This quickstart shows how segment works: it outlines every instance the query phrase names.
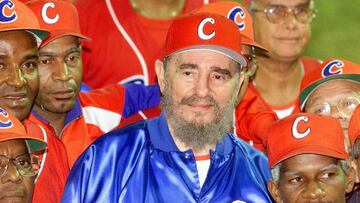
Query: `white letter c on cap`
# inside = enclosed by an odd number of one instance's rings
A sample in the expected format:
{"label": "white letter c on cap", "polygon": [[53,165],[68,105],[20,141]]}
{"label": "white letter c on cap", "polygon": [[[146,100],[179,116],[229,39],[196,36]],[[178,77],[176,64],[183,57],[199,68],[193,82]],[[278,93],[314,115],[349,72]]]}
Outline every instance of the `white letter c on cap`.
{"label": "white letter c on cap", "polygon": [[41,13],[43,20],[48,24],[53,24],[58,22],[59,18],[59,14],[56,14],[54,18],[49,18],[47,15],[47,11],[49,7],[54,8],[55,8],[55,4],[52,2],[47,2],[49,3],[45,3],[42,8]]}
{"label": "white letter c on cap", "polygon": [[301,139],[309,135],[311,130],[312,129],[308,128],[304,131],[306,132],[299,132],[298,130],[298,126],[301,120],[302,121],[306,123],[309,120],[308,117],[304,116],[299,116],[301,117],[297,117],[293,123],[292,128],[292,132],[293,136],[297,139]]}
{"label": "white letter c on cap", "polygon": [[198,35],[201,39],[206,40],[208,40],[214,37],[215,35],[215,31],[213,31],[213,32],[209,34],[205,34],[204,32],[204,28],[205,24],[209,23],[214,24],[215,24],[215,20],[212,18],[206,18],[204,19],[200,22],[200,23],[198,27]]}

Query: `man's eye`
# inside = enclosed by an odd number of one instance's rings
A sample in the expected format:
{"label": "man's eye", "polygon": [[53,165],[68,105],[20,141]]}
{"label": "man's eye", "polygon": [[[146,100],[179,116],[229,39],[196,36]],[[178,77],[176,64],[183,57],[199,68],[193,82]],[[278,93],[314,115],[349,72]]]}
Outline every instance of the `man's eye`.
{"label": "man's eye", "polygon": [[47,65],[51,63],[51,60],[48,58],[41,59],[40,57],[40,63],[44,65]]}
{"label": "man's eye", "polygon": [[219,80],[223,80],[226,78],[224,76],[219,74],[215,74],[213,77],[215,78],[213,79]]}
{"label": "man's eye", "polygon": [[37,68],[38,64],[35,62],[27,62],[25,63],[24,63],[22,67],[27,70],[32,70],[36,68]]}
{"label": "man's eye", "polygon": [[79,60],[80,60],[80,56],[78,55],[73,54],[68,56],[67,56],[65,60],[68,65],[72,65],[72,66],[76,65]]}
{"label": "man's eye", "polygon": [[184,71],[183,74],[185,76],[192,76],[194,74],[192,72],[188,71]]}
{"label": "man's eye", "polygon": [[334,172],[325,172],[327,173],[323,173],[321,176],[322,179],[327,179],[334,178],[337,174]]}
{"label": "man's eye", "polygon": [[301,177],[296,177],[289,180],[289,182],[293,184],[298,184],[303,182],[303,178]]}

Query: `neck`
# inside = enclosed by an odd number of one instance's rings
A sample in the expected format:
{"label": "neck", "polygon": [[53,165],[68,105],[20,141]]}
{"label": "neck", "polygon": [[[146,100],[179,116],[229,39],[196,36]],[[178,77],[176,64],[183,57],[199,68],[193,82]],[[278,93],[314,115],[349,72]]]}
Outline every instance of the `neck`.
{"label": "neck", "polygon": [[132,7],[135,11],[138,14],[151,19],[167,19],[172,18],[180,14],[183,9],[185,5],[185,0],[145,0],[147,1],[141,0],[129,0]]}
{"label": "neck", "polygon": [[262,96],[270,105],[279,106],[288,104],[294,101],[297,97],[299,93],[300,86],[301,80],[303,76],[303,68],[300,60],[290,61],[280,61],[274,60],[270,58],[258,57],[258,68],[255,77],[255,81],[256,87],[259,91]]}
{"label": "neck", "polygon": [[35,104],[33,108],[39,115],[47,120],[51,125],[54,128],[56,136],[60,139],[62,130],[64,128],[65,124],[66,113],[57,113],[51,112],[43,108],[37,104]]}

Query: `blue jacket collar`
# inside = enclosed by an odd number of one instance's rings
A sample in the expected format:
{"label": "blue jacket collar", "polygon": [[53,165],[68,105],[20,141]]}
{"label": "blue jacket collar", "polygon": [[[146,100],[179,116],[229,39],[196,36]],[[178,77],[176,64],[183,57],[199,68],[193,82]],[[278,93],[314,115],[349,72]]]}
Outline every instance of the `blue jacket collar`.
{"label": "blue jacket collar", "polygon": [[[179,150],[174,141],[170,133],[166,119],[163,113],[158,117],[153,119],[148,120],[148,128],[150,136],[150,139],[154,147],[163,151],[169,152],[174,151],[179,151]],[[226,133],[223,138],[217,145],[215,150],[216,154],[223,155],[229,154],[233,151],[234,145],[232,138],[233,135]]]}

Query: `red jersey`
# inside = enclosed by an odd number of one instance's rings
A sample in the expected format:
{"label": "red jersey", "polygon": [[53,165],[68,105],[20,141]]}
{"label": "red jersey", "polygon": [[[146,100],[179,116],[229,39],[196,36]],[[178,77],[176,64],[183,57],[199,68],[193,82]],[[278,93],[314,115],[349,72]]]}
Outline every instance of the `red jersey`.
{"label": "red jersey", "polygon": [[[173,20],[161,20],[149,19],[139,15],[132,8],[128,0],[79,0],[75,3],[78,9],[81,30],[84,35],[89,36],[92,40],[84,43],[83,56],[83,81],[92,88],[98,88],[108,84],[114,84],[118,83],[123,84],[130,82],[140,82],[144,84],[154,84],[156,81],[156,76],[154,68],[155,60],[161,58],[161,51],[166,38],[167,30]],[[186,13],[204,4],[207,0],[186,0],[182,13]]]}
{"label": "red jersey", "polygon": [[[64,144],[67,151],[68,158],[70,169],[80,154],[96,139],[100,136],[114,129],[119,126],[123,116],[126,117],[138,112],[140,110],[159,105],[160,101],[160,93],[157,86],[149,86],[145,87],[140,85],[127,85],[126,87],[119,85],[111,85],[85,93],[79,93],[79,97],[74,106],[66,115],[65,126],[60,134],[62,143]],[[29,120],[37,123],[54,134],[56,134],[54,129],[48,121],[40,116],[37,112],[32,111]]]}
{"label": "red jersey", "polygon": [[[276,112],[280,110],[278,107],[275,109],[265,102],[265,101],[257,90],[253,83],[249,83],[249,86],[245,94],[243,99],[237,107],[236,109],[235,116],[236,122],[235,120],[236,131],[239,136],[246,141],[251,143],[257,148],[262,151],[265,151],[266,141],[266,137],[262,137],[266,134],[267,127],[273,123],[274,121],[278,119]],[[320,61],[302,56],[301,60],[304,70],[304,75],[310,72],[320,65]],[[300,104],[297,98],[297,100],[291,104],[284,106],[283,109],[290,109],[289,115],[300,112]]]}
{"label": "red jersey", "polygon": [[50,203],[56,202],[60,202],[65,185],[69,170],[66,150],[62,142],[59,140],[52,134],[41,127],[37,124],[26,119],[23,123],[26,128],[27,132],[32,133],[37,133],[43,135],[43,139],[47,144],[47,149],[39,154],[35,152],[40,157],[41,163],[38,174],[36,178],[33,196],[33,202]]}

